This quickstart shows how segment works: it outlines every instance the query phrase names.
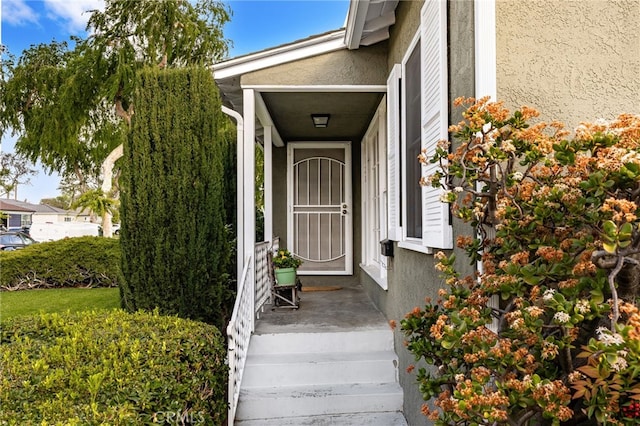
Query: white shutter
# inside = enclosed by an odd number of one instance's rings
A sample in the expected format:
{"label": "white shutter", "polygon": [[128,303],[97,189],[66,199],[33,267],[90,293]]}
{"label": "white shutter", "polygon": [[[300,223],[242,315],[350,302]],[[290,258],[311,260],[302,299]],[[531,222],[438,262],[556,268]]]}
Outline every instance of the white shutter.
{"label": "white shutter", "polygon": [[392,69],[387,81],[387,202],[388,206],[387,215],[388,233],[387,235],[390,240],[399,241],[402,235],[400,227],[400,151],[400,88],[401,68],[401,64],[395,64]]}
{"label": "white shutter", "polygon": [[386,96],[385,98],[378,108],[378,156],[380,165],[379,168],[378,183],[379,195],[379,204],[378,208],[380,213],[379,223],[380,229],[380,239],[383,240],[388,238],[388,223],[387,218],[388,212],[387,193],[388,195],[387,188],[388,184],[387,179],[387,173],[385,160],[387,157],[387,142],[386,103]]}
{"label": "white shutter", "polygon": [[[438,140],[448,138],[447,129],[448,125],[447,48],[446,0],[426,0],[421,11],[421,54],[422,96],[421,116],[422,130],[422,148],[426,150],[427,157],[433,156]],[[449,205],[441,202],[440,197],[443,189],[424,186],[422,190],[423,214],[422,222],[423,226],[423,245],[428,247],[448,249],[453,247],[452,229],[449,220]],[[437,168],[438,164],[427,164],[422,167],[423,176],[431,176]]]}

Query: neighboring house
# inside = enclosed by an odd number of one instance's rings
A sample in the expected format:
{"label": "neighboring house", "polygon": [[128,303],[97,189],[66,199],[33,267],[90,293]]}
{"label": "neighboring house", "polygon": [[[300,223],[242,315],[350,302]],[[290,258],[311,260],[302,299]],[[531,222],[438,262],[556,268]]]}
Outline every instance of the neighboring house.
{"label": "neighboring house", "polygon": [[60,223],[76,221],[75,215],[70,211],[44,204],[39,205],[34,205],[35,211],[33,217],[33,224]]}
{"label": "neighboring house", "polygon": [[39,241],[46,241],[57,240],[70,237],[89,236],[96,236],[100,235],[100,224],[91,222],[90,214],[79,209],[71,210],[67,210],[61,209],[47,205],[37,205],[37,210],[33,215],[33,222],[31,226],[31,236]]}
{"label": "neighboring house", "polygon": [[86,222],[99,222],[100,220],[90,213],[89,209],[77,208],[76,209],[68,211],[69,216],[72,220],[65,219],[65,221]]}
{"label": "neighboring house", "polygon": [[0,199],[0,212],[4,213],[0,220],[3,227],[7,229],[21,229],[30,227],[32,221],[32,217],[35,211],[34,206],[28,203],[6,199]]}
{"label": "neighboring house", "polygon": [[85,212],[62,209],[44,204],[34,204],[13,200],[0,200],[0,210],[9,216],[2,219],[4,226],[9,229],[28,228],[31,236],[38,241],[56,240],[68,237],[91,235],[95,236],[99,235],[99,224],[91,223],[89,214]]}
{"label": "neighboring house", "polygon": [[[265,155],[265,236],[280,236],[280,244],[306,260],[300,272],[307,283],[346,280],[360,283],[388,319],[398,320],[429,296],[436,298],[441,282],[434,268],[433,252],[454,248],[455,236],[470,231],[451,219],[445,204],[439,203],[439,190],[418,185],[419,178],[431,172],[415,159],[423,148],[432,153],[437,140],[448,137],[447,126],[460,121],[460,111],[452,106],[454,98],[491,96],[513,109],[524,104],[541,110],[541,121],[561,120],[573,129],[581,120],[610,119],[624,112],[640,114],[640,0],[564,1],[552,0],[400,1],[351,1],[346,28],[215,64],[214,75],[222,94],[225,112],[238,120],[238,268],[252,255],[255,242],[254,145],[262,144]],[[419,409],[423,402],[413,376],[401,373],[405,412],[409,425],[427,424]],[[414,362],[397,332],[396,345],[401,371]],[[328,124],[312,122],[328,118]]]}

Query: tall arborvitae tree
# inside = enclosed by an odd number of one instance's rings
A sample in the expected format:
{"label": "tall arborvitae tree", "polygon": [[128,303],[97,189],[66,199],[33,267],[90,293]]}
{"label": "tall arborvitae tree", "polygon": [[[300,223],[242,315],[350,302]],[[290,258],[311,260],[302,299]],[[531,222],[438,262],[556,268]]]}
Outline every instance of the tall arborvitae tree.
{"label": "tall arborvitae tree", "polygon": [[226,273],[230,256],[230,250],[225,230],[223,150],[226,144],[218,137],[221,133],[219,127],[223,119],[218,92],[210,72],[201,67],[169,70],[149,69],[139,73],[131,132],[124,149],[124,164],[122,176],[122,220],[121,236],[123,255],[122,269],[126,283],[121,290],[124,306],[129,309],[148,309],[159,308],[161,312],[205,321],[220,326],[225,323],[223,302],[228,277]]}
{"label": "tall arborvitae tree", "polygon": [[237,228],[237,147],[237,129],[235,124],[229,119],[222,122],[219,128],[219,138],[223,145],[222,161],[225,174],[223,196],[223,201],[225,212],[225,222],[227,226],[227,237],[230,242],[232,251],[230,260],[227,271],[230,279],[225,305],[229,318],[232,312],[235,300],[236,290],[236,277],[237,271],[236,266]]}
{"label": "tall arborvitae tree", "polygon": [[237,129],[235,124],[229,119],[221,122],[219,129],[219,137],[224,146],[223,149],[222,159],[225,172],[225,181],[224,179],[225,190],[223,195],[224,199],[226,223],[235,229],[235,224],[237,212],[237,202],[236,198],[237,194],[237,174],[236,170],[237,154],[236,150],[237,148]]}

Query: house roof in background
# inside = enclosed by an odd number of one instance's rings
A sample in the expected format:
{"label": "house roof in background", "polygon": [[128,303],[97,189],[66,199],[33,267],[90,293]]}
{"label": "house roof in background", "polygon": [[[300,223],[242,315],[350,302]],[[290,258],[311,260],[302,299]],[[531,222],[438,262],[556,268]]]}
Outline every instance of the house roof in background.
{"label": "house roof in background", "polygon": [[31,204],[14,200],[0,200],[0,210],[6,211],[19,212],[32,213],[36,211]]}
{"label": "house roof in background", "polygon": [[37,213],[44,214],[69,214],[69,212],[63,209],[44,204],[34,204],[26,202],[16,200],[2,199],[0,202],[0,210],[7,211],[23,212],[27,212],[37,214]]}

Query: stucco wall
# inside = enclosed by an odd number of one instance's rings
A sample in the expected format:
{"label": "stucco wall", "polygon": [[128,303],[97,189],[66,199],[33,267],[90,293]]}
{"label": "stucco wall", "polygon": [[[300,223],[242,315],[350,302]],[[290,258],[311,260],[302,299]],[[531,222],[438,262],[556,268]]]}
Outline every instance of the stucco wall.
{"label": "stucco wall", "polygon": [[396,8],[396,24],[390,28],[389,50],[388,63],[388,71],[396,64],[401,63],[402,59],[406,52],[409,45],[413,39],[419,27],[420,21],[420,11],[424,1],[401,1]]}
{"label": "stucco wall", "polygon": [[522,2],[498,0],[496,6],[497,32],[497,94],[511,109],[525,104],[541,110],[543,120],[559,119],[572,129],[581,121],[612,118],[623,112],[640,113],[640,0],[529,0],[524,8]]}
{"label": "stucco wall", "polygon": [[272,67],[253,72],[242,76],[241,84],[246,85],[258,84],[263,85],[352,85],[356,84],[363,85],[378,85],[386,83],[386,59],[387,42],[368,47],[361,48],[355,51],[341,50]]}

